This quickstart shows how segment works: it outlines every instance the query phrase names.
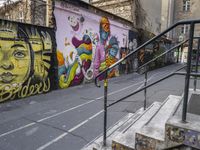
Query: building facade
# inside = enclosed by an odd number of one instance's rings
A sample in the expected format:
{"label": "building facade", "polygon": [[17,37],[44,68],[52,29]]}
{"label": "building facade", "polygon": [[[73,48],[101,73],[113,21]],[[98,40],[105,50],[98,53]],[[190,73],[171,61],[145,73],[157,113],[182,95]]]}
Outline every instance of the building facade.
{"label": "building facade", "polygon": [[4,3],[1,7],[0,12],[0,17],[1,19],[5,19],[15,21],[29,23],[31,23],[31,8],[28,1],[26,0],[22,0],[20,1],[12,2],[12,1],[8,3]]}
{"label": "building facade", "polygon": [[157,35],[158,34],[161,32],[161,12],[162,0],[140,0],[141,6],[144,12],[145,16],[145,22],[143,23],[143,27],[144,29]]}
{"label": "building facade", "polygon": [[[199,19],[199,11],[200,1],[198,0],[175,0],[174,3],[174,14],[173,23],[175,23],[181,20],[198,19]],[[190,28],[189,25],[184,25],[177,27],[173,35],[173,39],[175,39],[177,41],[181,41],[188,37]],[[196,25],[195,28],[195,36],[200,36],[200,26],[198,25]]]}
{"label": "building facade", "polygon": [[44,1],[42,0],[38,1],[34,0],[20,0],[18,1],[10,1],[9,3],[5,3],[1,6],[0,13],[0,18],[19,22],[28,23],[36,25],[45,26],[50,26],[53,24],[52,21],[52,10],[53,12],[52,5],[52,0],[48,0]]}
{"label": "building facade", "polygon": [[132,0],[112,0],[108,1],[102,0],[90,0],[90,4],[94,5],[94,6],[111,13],[115,15],[119,16],[134,23],[135,23],[134,10],[135,9],[133,4],[134,1]]}
{"label": "building facade", "polygon": [[161,14],[162,0],[113,0],[109,1],[101,0],[90,0],[90,3],[95,6],[99,8],[114,14],[126,19],[132,22],[135,27],[140,28],[149,32],[156,34],[160,33],[161,29]]}

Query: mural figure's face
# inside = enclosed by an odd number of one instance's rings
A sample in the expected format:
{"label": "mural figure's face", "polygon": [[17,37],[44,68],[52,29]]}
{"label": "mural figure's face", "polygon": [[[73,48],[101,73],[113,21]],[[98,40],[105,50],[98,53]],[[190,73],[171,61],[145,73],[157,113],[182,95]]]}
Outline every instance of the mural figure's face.
{"label": "mural figure's face", "polygon": [[22,83],[27,80],[28,76],[30,72],[30,66],[31,60],[29,46],[26,42],[22,41],[0,40],[0,84],[6,84],[4,83],[13,84],[18,84]]}
{"label": "mural figure's face", "polygon": [[79,27],[79,23],[78,19],[74,16],[69,16],[68,19],[68,21],[70,25],[74,31],[78,31]]}
{"label": "mural figure's face", "polygon": [[104,17],[102,17],[100,23],[100,37],[102,41],[106,41],[107,40],[110,33],[110,24],[108,18]]}
{"label": "mural figure's face", "polygon": [[113,57],[116,57],[118,50],[117,49],[112,47],[112,48],[109,49],[109,55]]}

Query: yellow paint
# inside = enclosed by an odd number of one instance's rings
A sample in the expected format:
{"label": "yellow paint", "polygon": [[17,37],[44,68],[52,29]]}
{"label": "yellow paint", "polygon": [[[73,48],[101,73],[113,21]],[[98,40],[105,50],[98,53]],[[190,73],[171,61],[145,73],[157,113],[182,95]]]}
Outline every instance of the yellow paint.
{"label": "yellow paint", "polygon": [[84,43],[80,45],[79,48],[84,48],[89,51],[92,51],[92,43],[88,44],[86,44]]}
{"label": "yellow paint", "polygon": [[89,54],[83,54],[80,56],[81,60],[92,60],[92,54],[88,55]]}
{"label": "yellow paint", "polygon": [[61,88],[65,88],[69,87],[70,83],[73,81],[74,77],[76,74],[76,70],[78,67],[78,62],[75,62],[70,71],[70,73],[67,78],[68,78],[66,82],[65,80],[66,76],[65,75],[61,75],[59,79],[59,84]]}
{"label": "yellow paint", "polygon": [[107,87],[108,85],[108,80],[106,78],[104,81],[104,87]]}
{"label": "yellow paint", "polygon": [[100,21],[100,24],[104,30],[104,31],[109,32],[110,32],[110,25],[109,21],[107,17],[102,17]]}
{"label": "yellow paint", "polygon": [[[48,77],[49,72],[48,71],[51,67],[50,63],[45,61],[51,61],[50,53],[52,52],[52,43],[50,35],[46,32],[38,33],[37,29],[33,29],[24,31],[24,34],[28,33],[25,41],[24,38],[19,39],[17,31],[17,25],[10,23],[3,22],[0,25],[0,84],[0,102],[10,99],[14,99],[16,97],[21,98],[49,91],[50,89],[50,80]],[[31,82],[34,78],[34,84]],[[33,74],[31,74],[31,71],[34,71]],[[29,40],[28,43],[26,40]]]}
{"label": "yellow paint", "polygon": [[33,95],[38,94],[45,92],[48,92],[50,89],[50,81],[49,77],[46,81],[43,81],[39,83],[31,85],[30,82],[31,82],[31,78],[30,78],[27,84],[28,85],[26,85],[22,87],[21,88],[20,92],[18,92],[18,97],[22,98]]}
{"label": "yellow paint", "polygon": [[0,40],[0,84],[5,84],[7,83],[12,84],[17,83],[15,84],[22,83],[27,80],[30,72],[31,61],[30,56],[30,49],[29,44],[23,41],[16,41]]}
{"label": "yellow paint", "polygon": [[35,34],[32,33],[27,31],[29,36],[32,50],[34,53],[34,71],[35,69],[34,75],[42,79],[43,78],[47,78],[48,74],[47,70],[50,68],[50,65],[45,65],[48,63],[44,63],[43,59],[44,60],[51,61],[51,57],[49,55],[45,55],[42,53],[51,53],[52,51],[52,44],[50,35],[46,32],[42,32],[42,36],[39,34],[37,30],[35,30]]}
{"label": "yellow paint", "polygon": [[42,93],[44,92],[48,92],[50,89],[50,81],[49,77],[45,82],[45,80],[39,83],[33,84],[31,84],[31,79],[30,77],[26,85],[25,86],[19,85],[14,86],[10,84],[6,84],[0,85],[0,102],[2,102],[6,100],[15,98],[16,96],[16,95],[20,98],[28,97],[29,96]]}
{"label": "yellow paint", "polygon": [[57,49],[57,54],[58,66],[60,66],[64,65],[65,61],[64,63],[65,60],[64,59],[63,53],[62,53],[58,50]]}

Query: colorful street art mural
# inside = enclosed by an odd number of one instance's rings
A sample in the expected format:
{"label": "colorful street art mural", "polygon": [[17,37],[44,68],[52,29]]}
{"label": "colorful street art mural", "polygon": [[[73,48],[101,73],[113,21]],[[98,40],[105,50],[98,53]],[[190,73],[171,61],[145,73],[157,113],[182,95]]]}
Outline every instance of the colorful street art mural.
{"label": "colorful street art mural", "polygon": [[51,81],[50,72],[53,61],[52,58],[53,49],[52,36],[52,32],[50,29],[17,23],[1,20],[0,21],[0,102],[17,98],[22,98],[33,95],[42,93],[47,92],[51,89]]}
{"label": "colorful street art mural", "polygon": [[[128,38],[130,27],[124,25],[118,22],[114,21],[110,19],[105,16],[100,16],[90,12],[88,10],[66,3],[57,1],[55,4],[55,8],[54,13],[56,21],[56,28],[57,26],[56,34],[57,48],[58,70],[59,84],[60,88],[66,88],[70,86],[81,84],[82,82],[89,81],[93,80],[96,75],[103,70],[119,60],[120,58],[120,54],[119,50],[121,46],[122,47],[128,46]],[[119,75],[119,71],[118,67],[117,67],[109,71],[108,77],[114,77]]]}
{"label": "colorful street art mural", "polygon": [[[104,17],[102,17],[100,21],[100,30],[99,32],[100,36],[100,40],[97,45],[95,52],[94,63],[94,69],[93,67],[94,72],[94,76],[98,75],[97,74],[113,64],[118,60],[117,56],[119,49],[119,41],[118,43],[117,37],[113,36],[112,35],[110,39],[110,24],[108,18]],[[111,69],[108,74],[108,78],[113,77],[118,75],[118,69],[117,68]]]}

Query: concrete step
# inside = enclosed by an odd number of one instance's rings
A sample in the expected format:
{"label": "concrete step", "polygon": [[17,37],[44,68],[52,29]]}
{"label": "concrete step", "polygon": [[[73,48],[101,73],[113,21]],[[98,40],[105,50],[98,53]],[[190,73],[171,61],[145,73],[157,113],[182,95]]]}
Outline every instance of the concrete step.
{"label": "concrete step", "polygon": [[181,96],[179,96],[169,95],[167,99],[164,101],[159,109],[147,123],[136,133],[136,149],[139,150],[159,150],[165,148],[165,125],[168,119],[174,114],[181,102]]}
{"label": "concrete step", "polygon": [[[196,113],[194,112],[198,113],[199,109],[198,109],[200,106],[200,104],[198,100],[199,98],[198,99],[199,96],[198,95],[200,95],[200,90],[198,89],[197,88],[195,92],[193,89],[189,89],[188,98],[188,108],[187,112],[190,113]],[[183,101],[182,101],[174,114],[174,116],[180,116],[180,119],[182,115]],[[195,98],[197,94],[198,97],[197,96],[197,100],[193,99],[193,95]],[[182,94],[182,99],[184,96],[184,94]]]}
{"label": "concrete step", "polygon": [[165,138],[166,147],[168,147],[180,145],[182,144],[193,148],[194,150],[199,149],[200,149],[200,116],[194,114],[188,113],[187,116],[187,122],[182,122],[180,116],[174,116],[167,121],[166,126],[166,140]]}
{"label": "concrete step", "polygon": [[136,131],[137,131],[148,122],[149,119],[157,112],[161,105],[162,104],[158,102],[154,102],[151,106],[144,111],[139,117],[134,120],[132,120],[132,123],[127,126],[127,127],[120,131],[118,135],[113,138],[112,142],[112,146],[114,150],[122,150],[120,149],[127,150],[131,150],[135,149],[135,135]]}
{"label": "concrete step", "polygon": [[189,147],[192,147],[192,149],[200,149],[200,115],[199,117],[200,111],[199,109],[200,105],[199,100],[200,94],[200,90],[198,89],[195,91],[192,90],[194,89],[190,89],[189,91],[188,108],[186,122],[182,122],[182,105],[180,105],[180,107],[175,115],[168,120],[166,124],[166,138],[165,136],[166,146],[168,147],[180,145],[185,145]]}
{"label": "concrete step", "polygon": [[131,124],[132,120],[134,120],[143,113],[143,108],[140,109],[134,113],[129,113],[124,117],[121,119],[115,124],[107,130],[107,146],[105,147],[103,147],[103,135],[100,135],[97,137],[92,141],[83,147],[81,150],[101,150],[99,149],[103,150],[105,149],[107,150],[112,149],[112,141],[113,137],[114,137],[118,134],[119,134],[120,131],[124,129],[130,124]]}

